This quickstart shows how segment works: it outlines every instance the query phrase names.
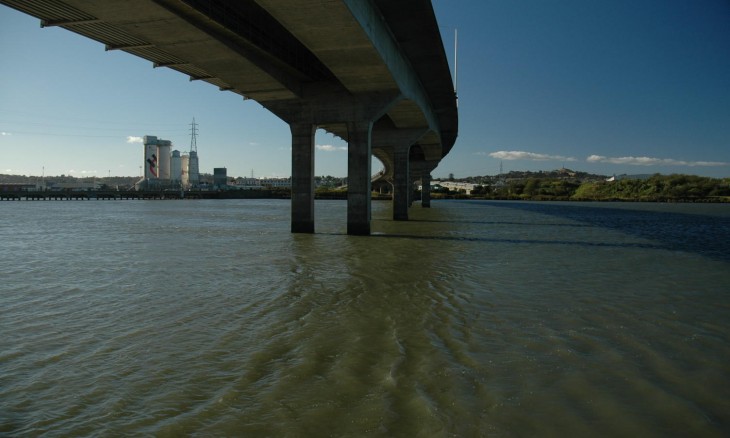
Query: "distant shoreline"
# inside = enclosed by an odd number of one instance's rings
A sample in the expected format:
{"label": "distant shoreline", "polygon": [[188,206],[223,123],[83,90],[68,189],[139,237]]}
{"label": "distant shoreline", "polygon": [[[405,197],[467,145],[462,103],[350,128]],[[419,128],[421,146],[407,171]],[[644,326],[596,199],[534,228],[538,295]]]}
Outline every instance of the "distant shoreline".
{"label": "distant shoreline", "polygon": [[[237,190],[235,191],[189,191],[185,192],[171,191],[0,191],[0,201],[7,201],[20,200],[26,201],[39,200],[151,200],[194,199],[290,199],[291,195],[289,190]],[[636,202],[659,203],[730,203],[730,196],[692,197],[613,197],[592,199],[586,198],[551,196],[492,196],[457,194],[432,193],[431,201],[448,200],[477,200],[522,201],[543,202],[547,201],[576,202]],[[315,193],[315,200],[347,200],[347,191]],[[373,194],[371,199],[377,201],[390,201],[393,197],[389,194]],[[415,199],[419,200],[421,196],[417,194]]]}

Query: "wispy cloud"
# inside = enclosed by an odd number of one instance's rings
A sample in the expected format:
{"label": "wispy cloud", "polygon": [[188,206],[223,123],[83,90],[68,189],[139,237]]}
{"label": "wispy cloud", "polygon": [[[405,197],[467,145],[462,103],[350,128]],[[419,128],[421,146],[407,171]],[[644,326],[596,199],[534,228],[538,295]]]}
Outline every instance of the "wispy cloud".
{"label": "wispy cloud", "polygon": [[0,131],[0,136],[9,136],[12,134],[8,132],[3,132],[5,131],[1,132]]}
{"label": "wispy cloud", "polygon": [[129,143],[143,143],[143,138],[138,136],[128,136],[126,142]]}
{"label": "wispy cloud", "polygon": [[543,161],[549,161],[553,160],[558,161],[578,161],[574,158],[557,155],[553,155],[522,151],[497,151],[487,154],[491,157],[506,160],[520,160]]}
{"label": "wispy cloud", "polygon": [[347,147],[345,146],[337,146],[326,144],[328,145],[316,145],[316,149],[328,152],[343,151],[347,151]]}
{"label": "wispy cloud", "polygon": [[592,163],[600,163],[621,164],[639,166],[678,166],[701,167],[713,167],[730,165],[730,163],[726,162],[700,161],[687,161],[663,158],[645,157],[635,157],[631,156],[621,157],[609,157],[597,155],[591,155],[585,160]]}

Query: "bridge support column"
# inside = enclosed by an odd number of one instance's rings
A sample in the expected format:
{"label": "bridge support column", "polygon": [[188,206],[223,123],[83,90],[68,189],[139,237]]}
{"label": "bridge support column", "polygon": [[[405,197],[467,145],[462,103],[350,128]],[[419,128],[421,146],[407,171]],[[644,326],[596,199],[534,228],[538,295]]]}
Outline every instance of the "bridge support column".
{"label": "bridge support column", "polygon": [[422,208],[430,208],[430,204],[431,198],[430,193],[431,177],[430,173],[424,173],[421,178],[422,185],[421,196],[421,204]]}
{"label": "bridge support column", "polygon": [[315,126],[310,123],[291,123],[290,128],[292,135],[292,178],[291,201],[291,233],[314,233],[314,144]]}
{"label": "bridge support column", "polygon": [[412,205],[415,199],[415,191],[414,189],[417,178],[415,175],[411,175],[409,181],[409,190],[408,192],[409,196],[408,201],[409,199],[409,206],[413,206]]}
{"label": "bridge support column", "polygon": [[369,121],[347,122],[348,134],[348,195],[347,218],[347,234],[352,235],[370,235],[371,205],[371,139],[373,122]]}
{"label": "bridge support column", "polygon": [[409,156],[410,148],[410,144],[406,145],[397,145],[394,149],[393,189],[393,220],[400,221],[404,221],[408,220],[408,210],[410,203],[409,197],[410,187]]}
{"label": "bridge support column", "polygon": [[392,129],[376,131],[375,135],[378,146],[384,148],[392,148],[393,152],[393,174],[392,178],[393,194],[393,220],[400,221],[408,220],[408,209],[411,204],[413,196],[412,171],[413,167],[412,162],[413,145],[427,132],[427,129]]}

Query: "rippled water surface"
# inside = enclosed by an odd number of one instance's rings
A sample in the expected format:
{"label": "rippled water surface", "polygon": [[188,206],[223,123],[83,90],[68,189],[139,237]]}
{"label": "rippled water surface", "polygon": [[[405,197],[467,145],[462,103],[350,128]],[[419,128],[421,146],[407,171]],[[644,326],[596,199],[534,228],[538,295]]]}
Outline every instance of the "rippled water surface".
{"label": "rippled water surface", "polygon": [[434,200],[429,210],[414,204],[409,222],[393,222],[389,203],[373,203],[372,237],[345,236],[346,203],[327,200],[316,204],[316,235],[290,234],[288,201],[235,200],[227,201],[0,201],[0,436],[90,436],[159,435],[311,437],[332,436],[464,436],[730,436],[730,205],[537,203]]}

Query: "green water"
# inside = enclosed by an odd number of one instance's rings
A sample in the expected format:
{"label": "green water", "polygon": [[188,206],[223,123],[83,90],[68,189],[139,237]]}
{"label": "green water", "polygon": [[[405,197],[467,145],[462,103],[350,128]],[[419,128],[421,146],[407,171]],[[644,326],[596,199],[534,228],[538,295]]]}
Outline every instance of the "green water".
{"label": "green water", "polygon": [[412,206],[409,222],[393,222],[389,202],[373,203],[372,237],[346,236],[346,202],[325,200],[316,204],[316,235],[289,234],[289,205],[287,201],[235,200],[227,201],[26,201],[0,203],[0,432],[9,436],[350,436],[459,437],[482,436],[727,436],[730,430],[730,205],[531,203],[434,201],[431,209]]}

